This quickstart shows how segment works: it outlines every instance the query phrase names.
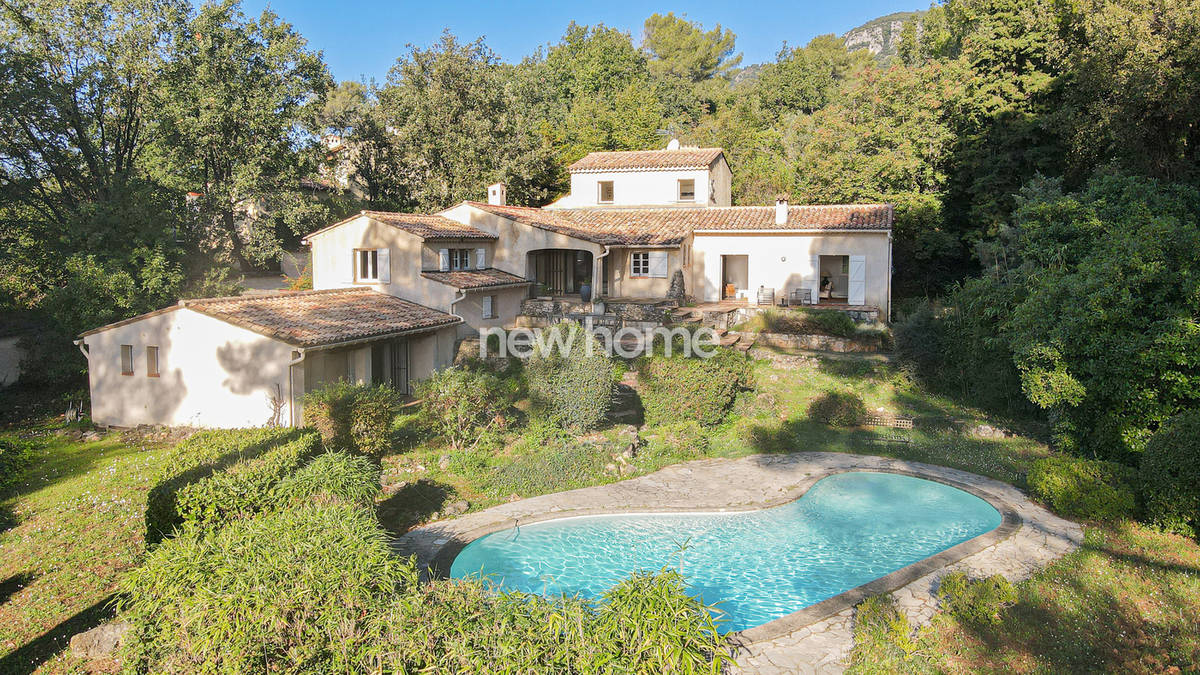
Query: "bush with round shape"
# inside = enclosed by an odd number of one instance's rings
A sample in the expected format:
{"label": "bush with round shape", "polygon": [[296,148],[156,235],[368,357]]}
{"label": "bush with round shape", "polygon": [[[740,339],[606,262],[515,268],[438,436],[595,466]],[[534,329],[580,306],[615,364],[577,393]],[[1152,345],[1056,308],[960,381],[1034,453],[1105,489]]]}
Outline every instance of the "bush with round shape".
{"label": "bush with round shape", "polygon": [[1192,410],[1175,416],[1153,435],[1147,444],[1140,466],[1140,481],[1147,520],[1159,527],[1187,536],[1200,537],[1200,410]]}
{"label": "bush with round shape", "polygon": [[418,384],[415,392],[421,403],[418,421],[430,433],[444,438],[456,449],[473,447],[487,430],[491,429],[511,404],[511,390],[493,374],[487,371],[456,366],[435,372],[427,379]]}
{"label": "bush with round shape", "polygon": [[281,507],[291,506],[306,502],[326,503],[341,502],[367,507],[372,506],[381,490],[381,468],[366,456],[338,451],[329,451],[316,457],[296,472],[280,481],[274,489],[276,504]]}
{"label": "bush with round shape", "polygon": [[1117,463],[1079,458],[1065,455],[1040,459],[1033,464],[1028,475],[1028,485],[1033,495],[1061,515],[1068,517],[1104,521],[1111,521],[1134,517],[1136,510],[1136,470]]}
{"label": "bush with round shape", "polygon": [[866,406],[862,398],[856,393],[849,391],[830,391],[821,395],[810,404],[808,412],[810,418],[831,426],[842,427],[850,427],[862,424],[867,414]]}
{"label": "bush with round shape", "polygon": [[[559,324],[545,330],[540,337],[544,343],[565,345],[563,350],[555,349],[547,353],[535,352],[526,365],[525,374],[530,395],[537,411],[553,423],[565,429],[580,431],[595,428],[606,418],[611,408],[614,390],[621,374],[615,363],[605,356],[601,345],[588,333],[576,324]],[[587,353],[591,344],[591,355]]]}
{"label": "bush with round shape", "polygon": [[1017,590],[1004,576],[996,575],[983,579],[972,581],[963,572],[952,572],[941,579],[938,594],[943,609],[964,623],[975,625],[998,625],[1001,621],[1001,611],[1017,601]]}
{"label": "bush with round shape", "polygon": [[705,427],[717,426],[725,419],[739,392],[752,387],[751,364],[744,354],[731,349],[717,348],[713,358],[686,357],[681,355],[648,357],[639,364],[639,394],[648,424],[656,426],[694,421]]}
{"label": "bush with round shape", "polygon": [[382,454],[391,447],[391,426],[400,403],[400,396],[391,386],[355,384],[340,380],[309,392],[304,395],[304,420],[306,425],[314,428],[320,433],[326,447],[335,450],[355,450],[367,454]]}

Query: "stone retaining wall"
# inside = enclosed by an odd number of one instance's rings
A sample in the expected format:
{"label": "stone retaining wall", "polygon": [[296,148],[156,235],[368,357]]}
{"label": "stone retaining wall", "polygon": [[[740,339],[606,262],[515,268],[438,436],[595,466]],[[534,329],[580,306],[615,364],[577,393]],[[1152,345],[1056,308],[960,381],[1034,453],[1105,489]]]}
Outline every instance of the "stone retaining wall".
{"label": "stone retaining wall", "polygon": [[879,336],[844,338],[822,335],[798,335],[774,333],[758,333],[756,343],[758,345],[786,349],[797,349],[827,351],[841,353],[873,353],[881,350],[881,341]]}

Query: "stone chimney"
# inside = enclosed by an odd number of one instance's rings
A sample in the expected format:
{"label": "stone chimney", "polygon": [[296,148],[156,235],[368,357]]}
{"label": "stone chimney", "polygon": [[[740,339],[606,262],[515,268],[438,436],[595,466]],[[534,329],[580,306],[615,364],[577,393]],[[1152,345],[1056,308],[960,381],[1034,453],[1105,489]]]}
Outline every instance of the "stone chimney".
{"label": "stone chimney", "polygon": [[775,220],[775,224],[781,226],[787,224],[789,211],[788,196],[785,194],[780,194],[776,197]]}
{"label": "stone chimney", "polygon": [[506,187],[504,182],[499,182],[488,186],[488,205],[506,206]]}

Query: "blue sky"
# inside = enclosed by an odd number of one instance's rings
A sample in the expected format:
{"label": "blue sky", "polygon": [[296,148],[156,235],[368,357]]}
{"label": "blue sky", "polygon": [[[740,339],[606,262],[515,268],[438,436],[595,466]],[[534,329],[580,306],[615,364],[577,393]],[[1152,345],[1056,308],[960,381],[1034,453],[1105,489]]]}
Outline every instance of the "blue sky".
{"label": "blue sky", "polygon": [[311,47],[322,51],[335,79],[382,79],[408,43],[426,46],[436,40],[445,27],[461,38],[485,37],[487,44],[505,61],[518,61],[541,45],[558,41],[571,19],[583,24],[603,23],[632,33],[637,44],[644,19],[654,12],[686,13],[689,19],[701,22],[707,30],[717,23],[736,32],[738,50],[744,53],[743,65],[771,60],[783,42],[799,46],[820,33],[842,33],[873,18],[894,12],[928,8],[928,0],[878,0],[763,2],[701,0],[679,4],[610,0],[588,3],[511,1],[473,2],[462,0],[414,2],[407,0],[367,0],[355,1],[319,0],[243,0],[245,13],[256,16],[267,5],[292,24],[308,39]]}

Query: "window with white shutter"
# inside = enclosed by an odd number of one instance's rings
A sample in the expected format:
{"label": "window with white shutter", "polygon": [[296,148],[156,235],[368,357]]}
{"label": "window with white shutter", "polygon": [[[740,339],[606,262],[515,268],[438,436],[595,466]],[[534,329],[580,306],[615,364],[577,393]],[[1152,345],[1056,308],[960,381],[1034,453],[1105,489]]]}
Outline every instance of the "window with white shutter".
{"label": "window with white shutter", "polygon": [[496,304],[496,296],[492,295],[483,296],[482,301],[482,318],[487,319],[492,319],[496,318],[495,310]]}
{"label": "window with white shutter", "polygon": [[450,250],[444,248],[439,250],[439,271],[449,271],[451,263],[450,258]]}
{"label": "window with white shutter", "polygon": [[476,269],[486,269],[486,248],[476,248]]}
{"label": "window with white shutter", "polygon": [[630,277],[645,277],[649,276],[650,269],[649,252],[635,252],[630,254]]}
{"label": "window with white shutter", "polygon": [[379,281],[379,249],[357,249],[356,254],[355,281],[360,282],[374,282]]}
{"label": "window with white shutter", "polygon": [[652,278],[665,278],[669,275],[667,273],[668,265],[668,255],[666,251],[653,251],[649,253],[649,276]]}

